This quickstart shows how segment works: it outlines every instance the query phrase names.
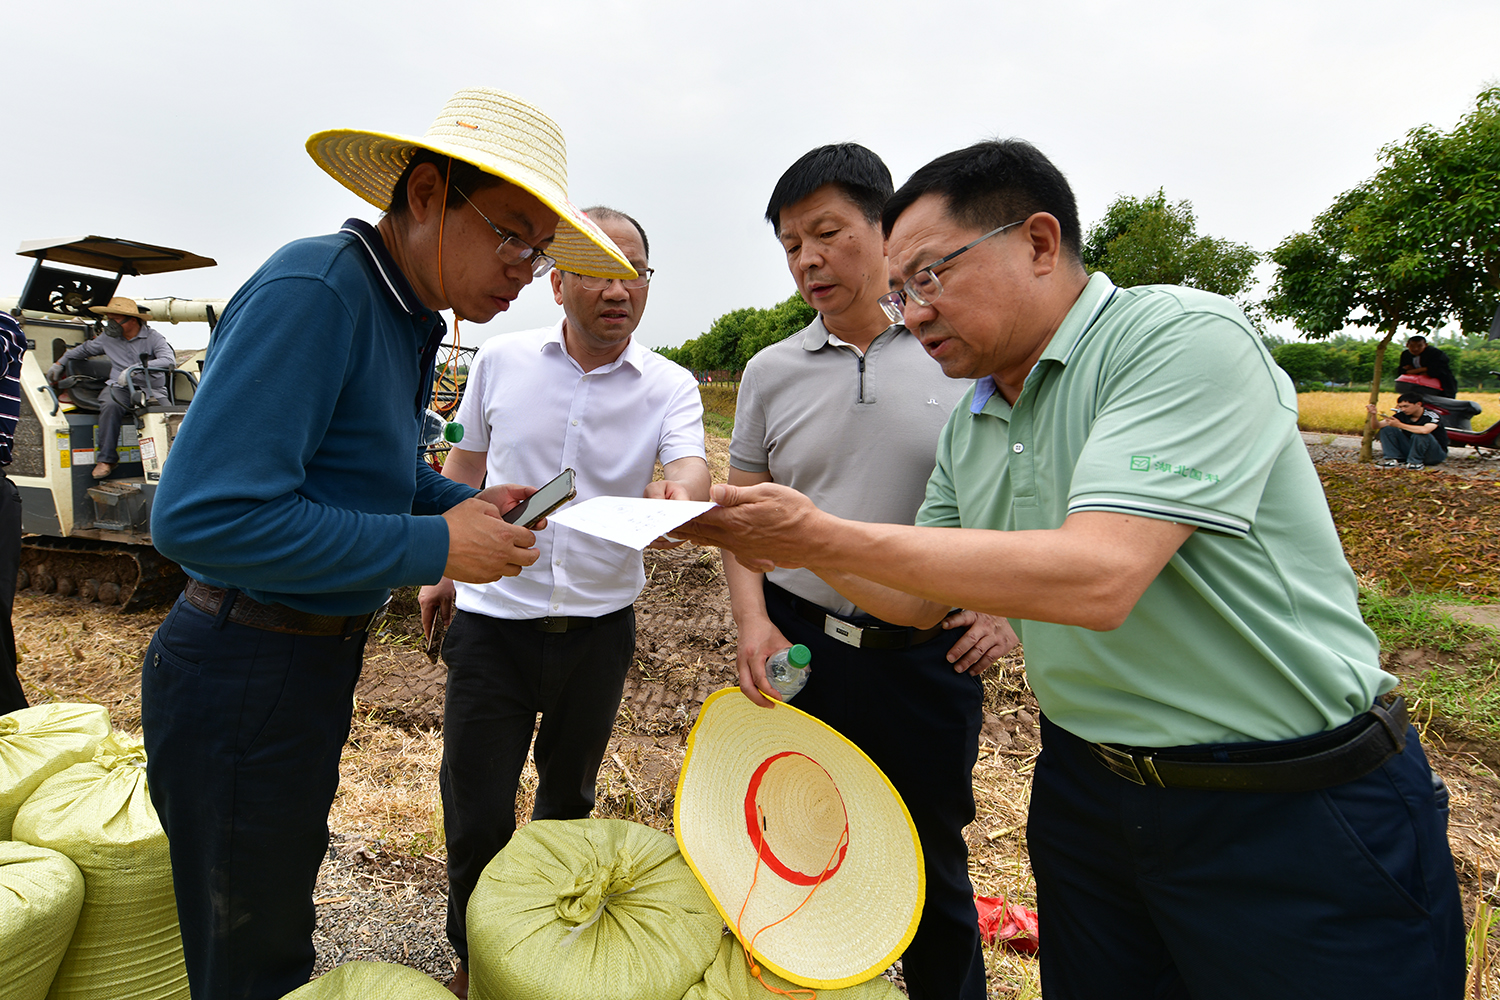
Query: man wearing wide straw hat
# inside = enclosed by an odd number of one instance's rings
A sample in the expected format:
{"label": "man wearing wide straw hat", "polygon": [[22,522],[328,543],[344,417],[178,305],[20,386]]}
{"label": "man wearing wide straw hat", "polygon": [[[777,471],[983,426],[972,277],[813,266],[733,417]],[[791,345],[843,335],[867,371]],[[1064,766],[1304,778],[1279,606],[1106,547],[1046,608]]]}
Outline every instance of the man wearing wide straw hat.
{"label": "man wearing wide straw hat", "polygon": [[48,371],[49,381],[57,382],[65,375],[65,362],[103,355],[109,358],[111,365],[108,388],[99,396],[98,450],[92,476],[96,479],[106,478],[118,463],[118,438],[124,414],[132,408],[132,391],[145,386],[124,385],[120,379],[126,369],[141,363],[141,355],[149,355],[150,383],[149,393],[154,397],[161,397],[165,391],[165,372],[176,366],[175,353],[163,335],[145,323],[143,313],[134,301],[117,295],[104,306],[91,307],[92,312],[106,319],[105,335],[93,338],[65,352]]}
{"label": "man wearing wide straw hat", "polygon": [[152,526],[155,545],[187,570],[191,583],[147,648],[142,677],[142,717],[152,798],[168,835],[189,980],[194,998],[279,998],[307,980],[314,960],[312,887],[327,844],[327,822],[366,638],[393,587],[452,579],[482,583],[517,574],[537,558],[534,533],[498,518],[532,489],[495,484],[483,492],[440,476],[418,460],[419,416],[430,398],[435,354],[447,328],[438,311],[487,322],[555,262],[579,273],[628,278],[636,275],[614,244],[566,200],[565,143],[556,125],[536,109],[504,93],[474,89],[455,94],[423,138],[349,130],[318,133],[306,145],[318,166],[386,213],[375,227],[353,218],[335,234],[296,241],[278,251],[232,298],[210,343],[204,374],[156,494]]}

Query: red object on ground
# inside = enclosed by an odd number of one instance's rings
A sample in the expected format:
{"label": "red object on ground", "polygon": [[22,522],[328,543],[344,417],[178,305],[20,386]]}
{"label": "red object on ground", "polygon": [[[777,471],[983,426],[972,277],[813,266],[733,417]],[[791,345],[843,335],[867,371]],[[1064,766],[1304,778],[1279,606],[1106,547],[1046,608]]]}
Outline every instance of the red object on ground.
{"label": "red object on ground", "polygon": [[997,940],[1024,954],[1035,954],[1039,946],[1038,916],[1036,912],[1020,904],[1009,904],[1002,898],[975,895],[975,902],[978,913],[978,926],[986,943],[994,944]]}

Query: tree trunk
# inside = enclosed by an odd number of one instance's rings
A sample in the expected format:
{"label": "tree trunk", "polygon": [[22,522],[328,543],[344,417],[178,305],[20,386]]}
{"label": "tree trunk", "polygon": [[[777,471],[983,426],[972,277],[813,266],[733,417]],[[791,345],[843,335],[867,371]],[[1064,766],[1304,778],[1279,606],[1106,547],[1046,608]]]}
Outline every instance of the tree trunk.
{"label": "tree trunk", "polygon": [[[1378,405],[1378,400],[1382,376],[1383,361],[1386,350],[1396,331],[1394,323],[1385,333],[1384,337],[1377,345],[1373,368],[1372,380],[1369,397],[1369,403]],[[1373,463],[1373,444],[1376,420],[1367,418],[1363,434],[1359,461],[1363,463]]]}

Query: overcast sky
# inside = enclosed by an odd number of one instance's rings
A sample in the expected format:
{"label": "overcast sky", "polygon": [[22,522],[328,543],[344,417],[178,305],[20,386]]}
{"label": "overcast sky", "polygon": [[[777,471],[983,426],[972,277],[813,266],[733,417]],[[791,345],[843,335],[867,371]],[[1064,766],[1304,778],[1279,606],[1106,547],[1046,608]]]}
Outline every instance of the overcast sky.
{"label": "overcast sky", "polygon": [[[764,0],[754,4],[590,2],[257,2],[214,4],[197,1],[5,3],[6,81],[0,105],[4,210],[0,215],[0,295],[19,295],[31,261],[10,253],[22,240],[93,233],[177,247],[217,258],[217,268],[122,281],[120,295],[228,297],[278,245],[377,213],[317,168],[303,149],[309,133],[339,126],[421,135],[453,90],[476,85],[508,90],[536,104],[561,124],[569,144],[570,196],[576,204],[606,203],[637,216],[650,234],[656,275],[639,337],[647,346],[678,345],[733,308],[771,305],[795,290],[763,213],[772,184],[797,156],[823,142],[858,140],[884,156],[897,183],[934,156],[991,135],[1030,139],[1070,177],[1085,227],[1120,193],[1192,200],[1202,232],[1270,249],[1375,170],[1378,150],[1424,122],[1450,128],[1484,85],[1500,80],[1500,5],[1493,0],[1210,2],[895,3]],[[487,326],[464,325],[464,343],[553,322],[560,312],[540,281]],[[207,328],[190,324],[167,331],[179,348],[203,343]]]}

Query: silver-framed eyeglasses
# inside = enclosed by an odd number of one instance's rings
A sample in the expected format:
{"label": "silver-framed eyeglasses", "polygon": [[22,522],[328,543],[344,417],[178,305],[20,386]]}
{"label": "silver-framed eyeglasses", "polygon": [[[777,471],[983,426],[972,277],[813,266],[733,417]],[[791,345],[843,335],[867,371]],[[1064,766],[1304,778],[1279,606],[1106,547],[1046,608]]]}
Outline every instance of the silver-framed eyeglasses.
{"label": "silver-framed eyeglasses", "polygon": [[611,282],[619,281],[625,289],[636,290],[647,287],[655,270],[648,268],[638,268],[638,277],[629,279],[609,278],[592,275],[584,275],[577,272],[566,271],[562,273],[574,274],[584,289],[595,291],[602,290],[608,287]]}
{"label": "silver-framed eyeglasses", "polygon": [[881,297],[879,303],[892,323],[903,323],[905,306],[908,296],[920,306],[928,306],[942,294],[942,285],[935,272],[936,268],[950,263],[969,250],[988,239],[1022,223],[1024,219],[995,228],[962,247],[919,270],[903,283],[902,287]]}
{"label": "silver-framed eyeglasses", "polygon": [[495,225],[460,188],[454,188],[483,220],[502,240],[495,250],[496,255],[505,263],[513,265],[529,262],[533,277],[541,277],[550,271],[555,265],[555,260],[540,249],[527,243],[516,234]]}

